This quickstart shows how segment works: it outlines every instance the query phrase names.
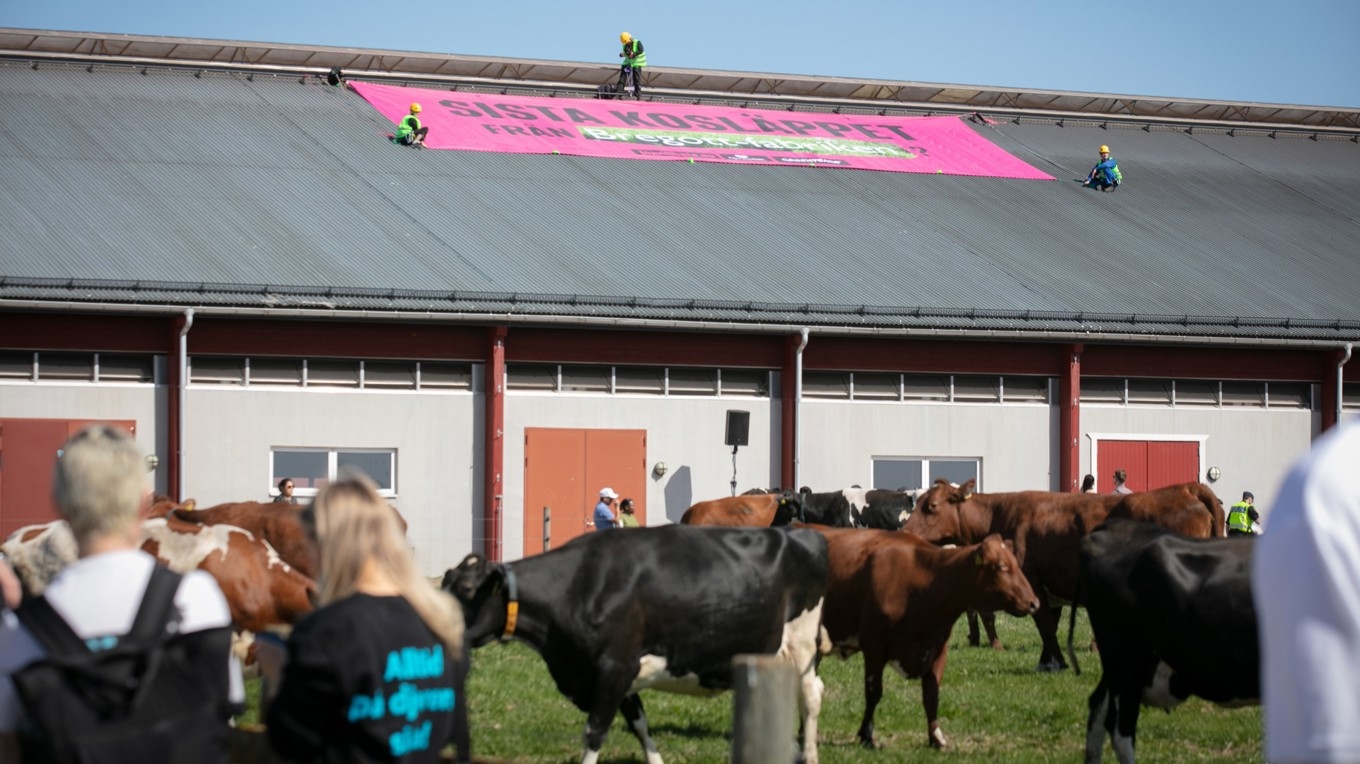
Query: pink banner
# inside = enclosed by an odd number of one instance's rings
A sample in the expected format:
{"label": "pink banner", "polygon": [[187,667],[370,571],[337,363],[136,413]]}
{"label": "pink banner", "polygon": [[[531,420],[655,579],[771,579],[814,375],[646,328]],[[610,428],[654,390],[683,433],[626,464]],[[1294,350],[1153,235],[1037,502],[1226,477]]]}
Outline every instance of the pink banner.
{"label": "pink banner", "polygon": [[411,102],[422,103],[421,122],[430,129],[425,144],[429,148],[508,153],[556,154],[669,161],[695,161],[740,164],[815,166],[922,173],[1053,180],[1049,176],[1008,153],[975,132],[958,117],[895,117],[785,112],[649,102],[488,95],[351,82],[350,86],[395,124],[407,114]]}

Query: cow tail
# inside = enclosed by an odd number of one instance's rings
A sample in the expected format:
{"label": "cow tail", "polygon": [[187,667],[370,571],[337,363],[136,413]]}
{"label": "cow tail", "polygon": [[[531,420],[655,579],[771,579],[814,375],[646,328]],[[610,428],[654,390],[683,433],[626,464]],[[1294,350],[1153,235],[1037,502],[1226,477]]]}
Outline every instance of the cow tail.
{"label": "cow tail", "polygon": [[1209,538],[1226,537],[1225,518],[1222,504],[1214,492],[1201,482],[1198,487],[1200,500],[1210,511],[1212,525]]}
{"label": "cow tail", "polygon": [[1076,616],[1080,599],[1080,592],[1081,587],[1079,575],[1076,585],[1074,595],[1070,604],[1069,623],[1069,633],[1067,643],[1067,652],[1074,671],[1074,675],[1080,676],[1081,672],[1079,663],[1073,646]]}

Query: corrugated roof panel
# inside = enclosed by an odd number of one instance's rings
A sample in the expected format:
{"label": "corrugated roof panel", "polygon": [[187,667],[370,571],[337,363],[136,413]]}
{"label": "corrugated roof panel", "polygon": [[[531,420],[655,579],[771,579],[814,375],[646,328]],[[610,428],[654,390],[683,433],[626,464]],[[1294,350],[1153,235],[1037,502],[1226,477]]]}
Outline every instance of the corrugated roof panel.
{"label": "corrugated roof panel", "polygon": [[[978,131],[1058,179],[1054,182],[783,167],[762,167],[414,150],[386,142],[391,123],[349,91],[291,77],[228,74],[45,65],[36,69],[0,64],[0,89],[7,107],[0,115],[0,297],[63,291],[14,284],[14,277],[275,285],[256,294],[89,287],[89,299],[243,305],[305,304],[444,311],[512,308],[546,316],[555,303],[563,314],[758,322],[821,322],[836,326],[1029,328],[1083,325],[1077,314],[1360,321],[1352,286],[1360,280],[1354,245],[1360,202],[1360,149],[1352,142],[1157,130],[1100,130],[1089,125],[1003,122]],[[1110,195],[1079,187],[1100,143],[1110,143],[1125,173],[1125,187]],[[489,294],[468,300],[323,296],[328,289],[365,288]],[[527,309],[494,295],[601,296],[616,303],[535,300]],[[1189,334],[1200,330],[1147,318],[1101,324]],[[725,301],[775,305],[756,311],[713,307]],[[71,124],[69,133],[33,129],[42,124]],[[631,300],[678,302],[620,308]],[[1022,318],[1025,312],[1053,312],[1049,320]],[[1003,311],[983,320],[968,312]]]}

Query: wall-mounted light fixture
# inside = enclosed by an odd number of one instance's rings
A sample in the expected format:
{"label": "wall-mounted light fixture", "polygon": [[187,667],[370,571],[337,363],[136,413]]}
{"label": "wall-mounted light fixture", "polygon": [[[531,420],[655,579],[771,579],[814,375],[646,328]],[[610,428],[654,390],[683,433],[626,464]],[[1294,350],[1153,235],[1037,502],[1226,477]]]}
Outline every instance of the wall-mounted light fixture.
{"label": "wall-mounted light fixture", "polygon": [[150,454],[145,457],[145,463],[148,471],[153,472],[157,469],[160,460],[158,456],[154,454]]}
{"label": "wall-mounted light fixture", "polygon": [[665,462],[658,462],[654,465],[653,470],[654,474],[658,477],[663,477],[668,471],[668,467]]}
{"label": "wall-mounted light fixture", "polygon": [[1216,466],[1211,466],[1207,472],[1208,479],[1212,482],[1219,480],[1222,474],[1221,470]]}

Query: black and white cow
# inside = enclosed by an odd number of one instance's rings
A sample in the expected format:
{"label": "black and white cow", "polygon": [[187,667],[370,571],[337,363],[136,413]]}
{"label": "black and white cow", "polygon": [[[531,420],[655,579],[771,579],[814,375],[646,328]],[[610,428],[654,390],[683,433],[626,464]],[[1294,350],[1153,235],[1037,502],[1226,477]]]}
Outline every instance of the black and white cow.
{"label": "black and white cow", "polygon": [[871,528],[886,530],[899,530],[909,516],[917,497],[911,492],[852,487],[840,491],[816,493],[806,491],[802,493],[803,503],[803,515],[799,519],[804,522],[836,527]]}
{"label": "black and white cow", "polygon": [[1252,538],[1196,539],[1178,535],[1156,524],[1123,519],[1109,519],[1081,541],[1079,597],[1088,610],[1104,673],[1090,697],[1085,762],[1100,763],[1107,734],[1120,764],[1132,764],[1140,703],[1169,710],[1192,694],[1227,707],[1259,704],[1260,690],[1258,633],[1251,583]]}
{"label": "black and white cow", "polygon": [[442,585],[464,605],[468,638],[474,647],[514,638],[527,642],[542,655],[559,690],[587,715],[583,764],[595,764],[605,736],[620,710],[643,747],[648,764],[662,762],[650,737],[639,690],[648,688],[707,696],[731,687],[733,656],[740,654],[776,654],[789,660],[801,676],[800,707],[802,711],[805,761],[817,764],[817,721],[824,686],[815,671],[821,651],[821,616],[828,575],[828,544],[820,534],[806,529],[741,528],[667,525],[648,528],[587,534],[549,552],[511,563],[491,563],[474,553],[446,573]]}

